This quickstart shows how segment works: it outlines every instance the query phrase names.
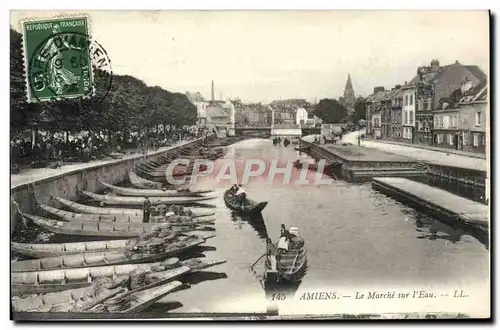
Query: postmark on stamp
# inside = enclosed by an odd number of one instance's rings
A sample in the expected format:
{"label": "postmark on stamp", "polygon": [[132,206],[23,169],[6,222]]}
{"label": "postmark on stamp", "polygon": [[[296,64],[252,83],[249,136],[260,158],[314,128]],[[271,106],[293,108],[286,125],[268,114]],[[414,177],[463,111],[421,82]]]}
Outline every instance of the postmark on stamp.
{"label": "postmark on stamp", "polygon": [[91,41],[89,30],[89,22],[86,16],[79,17],[64,17],[45,20],[30,20],[22,22],[22,27],[27,85],[27,98],[29,102],[36,102],[66,98],[89,97],[95,95],[95,89],[94,68],[98,68],[102,72],[107,72],[109,76],[100,96],[107,94],[111,80],[111,63],[105,51],[98,43]]}

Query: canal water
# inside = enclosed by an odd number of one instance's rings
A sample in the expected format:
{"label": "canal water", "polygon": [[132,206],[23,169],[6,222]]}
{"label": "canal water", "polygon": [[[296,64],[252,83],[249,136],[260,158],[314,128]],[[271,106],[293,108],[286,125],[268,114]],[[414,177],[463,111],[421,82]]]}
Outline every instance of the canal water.
{"label": "canal water", "polygon": [[[228,262],[188,278],[191,288],[170,294],[149,310],[155,314],[164,315],[167,310],[174,312],[238,313],[251,312],[265,312],[268,307],[265,297],[266,293],[260,281],[262,262],[258,263],[254,272],[249,268],[265,251],[265,238],[269,237],[275,242],[279,237],[281,224],[298,227],[306,243],[308,262],[307,273],[296,290],[305,291],[322,290],[326,291],[330,288],[353,287],[372,285],[379,287],[407,286],[421,288],[429,286],[483,284],[489,282],[489,251],[484,239],[459,227],[454,228],[408,207],[372,189],[369,184],[355,184],[334,180],[328,185],[305,185],[299,186],[277,182],[271,183],[265,178],[251,179],[246,187],[247,197],[253,200],[269,202],[260,217],[243,217],[235,215],[225,205],[222,197],[224,190],[231,186],[229,181],[216,182],[207,178],[196,184],[199,189],[215,189],[218,197],[214,202],[217,219],[215,223],[216,237],[209,240],[197,253],[209,259],[224,259]],[[230,146],[226,159],[233,158],[241,162],[254,158],[265,160],[279,159],[281,164],[297,159],[298,153],[293,147],[273,146],[270,140],[252,138]]]}
{"label": "canal water", "polygon": [[[369,184],[351,184],[344,181],[333,181],[331,185],[311,185],[299,186],[280,184],[277,179],[272,185],[265,179],[251,179],[246,187],[247,197],[256,201],[269,201],[261,217],[243,218],[234,215],[224,204],[222,193],[230,185],[229,181],[214,184],[211,180],[200,181],[199,188],[215,188],[221,198],[217,199],[216,237],[208,242],[215,250],[205,252],[206,257],[212,259],[225,258],[227,263],[216,268],[217,272],[225,273],[228,278],[198,284],[191,289],[179,292],[168,297],[182,302],[185,306],[175,311],[230,312],[262,312],[266,310],[265,292],[250,267],[265,251],[265,238],[267,234],[274,242],[279,238],[281,224],[298,227],[306,242],[308,257],[308,271],[300,286],[300,291],[319,290],[333,287],[374,285],[379,286],[410,285],[414,288],[444,284],[484,283],[488,281],[488,267],[489,253],[484,239],[476,237],[460,228],[453,228],[433,218],[418,212],[372,189]],[[300,156],[292,147],[274,146],[269,140],[256,139],[243,141],[232,146],[227,157],[243,161],[252,158],[272,160],[279,159],[282,164],[296,159]]]}

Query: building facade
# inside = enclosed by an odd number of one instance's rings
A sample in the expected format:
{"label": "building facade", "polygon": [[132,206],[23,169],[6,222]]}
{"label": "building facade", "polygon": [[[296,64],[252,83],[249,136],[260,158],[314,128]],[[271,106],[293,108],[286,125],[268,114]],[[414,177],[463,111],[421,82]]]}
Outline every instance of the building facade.
{"label": "building facade", "polygon": [[488,137],[487,124],[489,112],[488,97],[488,88],[484,85],[477,93],[473,98],[469,99],[466,98],[460,102],[459,109],[459,122],[458,124],[459,134],[462,138],[462,142],[460,146],[462,150],[471,152],[484,153],[486,152],[486,146]]}
{"label": "building facade", "polygon": [[205,100],[201,94],[202,93],[196,92],[197,93],[192,93],[188,91],[185,94],[190,102],[194,104],[196,106],[197,110],[197,124],[200,125],[206,125],[207,123],[207,107],[209,106],[209,102]]}
{"label": "building facade", "polygon": [[299,107],[296,111],[296,119],[295,124],[298,125],[304,125],[307,123],[308,117],[308,113],[303,107]]}
{"label": "building facade", "polygon": [[402,114],[403,94],[401,86],[397,85],[394,90],[394,92],[391,97],[391,138],[395,140],[402,139],[403,134],[402,121]]}
{"label": "building facade", "polygon": [[407,85],[402,86],[402,97],[403,101],[402,110],[402,121],[403,139],[409,142],[413,142],[414,138],[415,118],[415,91],[416,89],[414,85]]}
{"label": "building facade", "polygon": [[386,92],[384,86],[378,86],[374,88],[374,92],[366,98],[366,134],[370,136],[381,137],[381,111],[382,107],[381,100],[385,96]]}
{"label": "building facade", "polygon": [[410,83],[416,86],[415,94],[416,100],[416,114],[415,143],[432,146],[436,143],[437,139],[435,135],[432,131],[436,126],[433,122],[435,117],[434,112],[440,113],[443,109],[443,105],[446,107],[458,101],[456,98],[461,96],[461,90],[464,82],[472,88],[478,85],[482,80],[486,79],[485,73],[478,67],[474,65],[463,65],[457,61],[451,65],[440,66],[439,60],[435,59],[430,62],[430,66],[422,66],[417,69],[417,74]]}

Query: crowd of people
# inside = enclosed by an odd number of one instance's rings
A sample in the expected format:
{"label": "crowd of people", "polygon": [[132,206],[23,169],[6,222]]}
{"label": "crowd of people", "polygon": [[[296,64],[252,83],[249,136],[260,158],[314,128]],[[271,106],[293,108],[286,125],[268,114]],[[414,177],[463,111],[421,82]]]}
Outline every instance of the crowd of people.
{"label": "crowd of people", "polygon": [[75,134],[67,133],[39,131],[35,133],[32,131],[20,133],[12,137],[10,143],[11,163],[16,166],[23,165],[32,165],[32,167],[44,167],[46,163],[55,162],[85,162],[95,159],[102,159],[107,157],[112,153],[124,153],[128,150],[132,152],[143,152],[160,148],[184,139],[189,139],[206,136],[212,131],[206,127],[185,126],[180,128],[170,127],[154,132],[131,132],[126,139],[123,134],[108,135],[100,132],[90,132],[84,131]]}

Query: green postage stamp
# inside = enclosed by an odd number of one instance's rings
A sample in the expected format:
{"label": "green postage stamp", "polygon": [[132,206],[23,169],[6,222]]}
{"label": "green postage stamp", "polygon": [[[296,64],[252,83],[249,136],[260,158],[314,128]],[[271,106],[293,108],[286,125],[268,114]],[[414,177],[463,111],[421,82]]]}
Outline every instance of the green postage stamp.
{"label": "green postage stamp", "polygon": [[89,18],[83,15],[72,17],[64,17],[49,19],[28,20],[22,21],[22,28],[27,86],[27,96],[28,102],[35,102],[66,98],[85,97],[91,96],[94,91],[91,51],[91,43],[89,33]]}

